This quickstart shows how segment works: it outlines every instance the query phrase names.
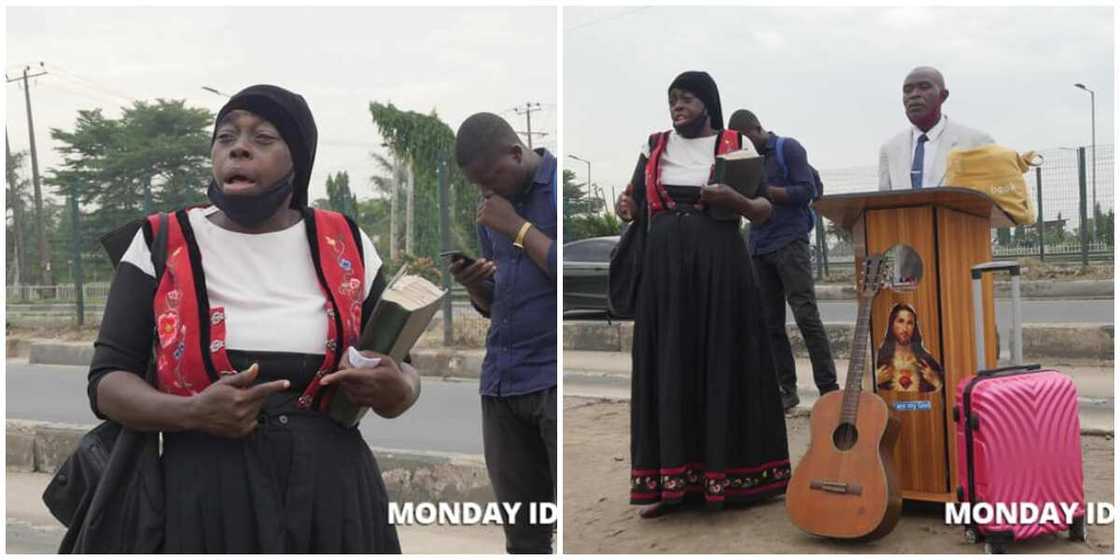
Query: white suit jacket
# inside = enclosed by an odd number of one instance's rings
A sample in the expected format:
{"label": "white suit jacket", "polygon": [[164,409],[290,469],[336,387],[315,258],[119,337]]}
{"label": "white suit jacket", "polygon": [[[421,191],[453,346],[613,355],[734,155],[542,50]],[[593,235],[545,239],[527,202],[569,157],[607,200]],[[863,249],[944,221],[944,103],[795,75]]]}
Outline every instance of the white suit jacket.
{"label": "white suit jacket", "polygon": [[[914,148],[913,143],[912,126],[888,140],[881,148],[879,162],[879,190],[884,191],[895,189],[911,189],[911,172]],[[941,185],[945,175],[948,152],[955,147],[968,148],[995,143],[994,139],[986,133],[966,127],[946,118],[943,132],[935,156],[932,175],[937,177],[936,185]]]}

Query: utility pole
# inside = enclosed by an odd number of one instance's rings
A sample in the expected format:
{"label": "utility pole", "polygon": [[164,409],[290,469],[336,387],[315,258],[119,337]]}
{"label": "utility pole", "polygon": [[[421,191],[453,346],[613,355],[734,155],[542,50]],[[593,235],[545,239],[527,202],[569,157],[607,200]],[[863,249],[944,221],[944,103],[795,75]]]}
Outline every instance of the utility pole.
{"label": "utility pole", "polygon": [[[531,127],[531,113],[535,111],[541,111],[540,103],[526,102],[524,110],[517,106],[513,110],[519,115],[524,114],[526,118],[526,130],[522,133],[526,135],[528,142],[528,148],[533,149],[532,138],[534,134]],[[545,133],[536,133],[536,134],[544,137]]]}
{"label": "utility pole", "polygon": [[[44,218],[43,213],[42,198],[33,123],[28,79],[48,74],[44,69],[35,74],[29,74],[30,67],[25,67],[21,78],[13,78],[7,79],[8,83],[23,80],[30,142],[30,152],[32,167],[32,176],[34,191],[35,215],[35,233],[38,243],[40,261],[42,269],[42,284],[53,285],[47,239],[43,231]],[[40,67],[44,66],[40,61]]]}
{"label": "utility pole", "polygon": [[[447,251],[452,249],[450,227],[450,204],[448,188],[447,162],[442,160],[437,163],[437,187],[439,191],[439,204],[441,251]],[[444,297],[442,305],[443,325],[443,341],[445,346],[449,347],[453,344],[454,336],[452,298],[450,294],[452,287],[452,279],[449,271],[450,261],[441,257],[440,261],[442,285],[448,295]]]}
{"label": "utility pole", "polygon": [[399,195],[401,191],[402,171],[400,156],[395,152],[392,152],[393,160],[393,178],[391,187],[390,206],[390,258],[393,263],[397,262],[399,258],[399,224],[398,219],[399,207]]}
{"label": "utility pole", "polygon": [[22,217],[22,202],[16,173],[11,164],[13,163],[6,129],[5,141],[6,153],[6,175],[9,191],[7,200],[13,211],[14,256],[13,263],[13,283],[18,289],[22,282],[21,263],[23,259],[22,227],[24,223]]}
{"label": "utility pole", "polygon": [[405,234],[405,252],[410,255],[414,255],[413,247],[414,231],[414,224],[413,220],[414,212],[414,176],[411,157],[407,160],[406,170],[407,184],[405,225],[406,229]]}

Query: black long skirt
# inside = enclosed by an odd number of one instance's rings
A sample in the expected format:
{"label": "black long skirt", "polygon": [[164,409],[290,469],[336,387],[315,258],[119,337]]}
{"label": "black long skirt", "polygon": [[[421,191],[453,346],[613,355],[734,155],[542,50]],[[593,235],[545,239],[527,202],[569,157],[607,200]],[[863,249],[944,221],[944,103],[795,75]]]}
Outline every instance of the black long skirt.
{"label": "black long skirt", "polygon": [[321,413],[297,409],[294,402],[323,357],[294,354],[252,354],[231,352],[231,362],[241,370],[254,360],[260,361],[262,380],[285,378],[293,380],[292,389],[268,398],[256,431],[245,439],[225,439],[198,432],[165,433],[162,459],[165,477],[166,515],[164,553],[400,553],[400,547],[395,528],[388,523],[388,497],[376,460],[357,429],[343,427]]}
{"label": "black long skirt", "polygon": [[751,261],[736,222],[714,220],[690,206],[654,215],[647,237],[634,328],[631,416],[631,504],[678,503],[690,496],[702,497],[707,503],[748,502],[783,493],[791,473],[784,415]]}

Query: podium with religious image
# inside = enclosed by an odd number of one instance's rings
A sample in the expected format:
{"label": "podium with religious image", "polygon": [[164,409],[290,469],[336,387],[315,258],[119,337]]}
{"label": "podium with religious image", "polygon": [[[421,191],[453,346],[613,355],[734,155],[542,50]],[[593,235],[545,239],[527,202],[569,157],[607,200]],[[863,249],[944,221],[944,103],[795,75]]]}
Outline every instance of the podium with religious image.
{"label": "podium with religious image", "polygon": [[[952,413],[957,383],[978,371],[970,267],[991,260],[991,228],[1011,226],[1010,218],[985,194],[964,188],[942,187],[917,190],[872,192],[825,196],[816,202],[815,210],[850,233],[857,272],[868,254],[883,253],[892,266],[890,281],[874,300],[870,324],[871,357],[863,379],[865,389],[873,388],[902,424],[893,459],[899,476],[898,485],[905,499],[936,502],[955,502],[958,478],[954,422]],[[997,355],[992,281],[990,275],[982,281],[986,367],[996,367]]]}

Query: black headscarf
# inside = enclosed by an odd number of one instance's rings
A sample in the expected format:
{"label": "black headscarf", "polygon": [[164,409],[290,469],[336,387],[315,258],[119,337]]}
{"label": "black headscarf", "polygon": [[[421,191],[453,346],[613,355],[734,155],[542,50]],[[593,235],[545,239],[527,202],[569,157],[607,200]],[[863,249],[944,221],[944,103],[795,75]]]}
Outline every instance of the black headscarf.
{"label": "black headscarf", "polygon": [[211,142],[213,144],[217,130],[217,124],[232,110],[246,110],[263,118],[275,126],[288,147],[291,154],[294,169],[292,207],[297,209],[307,206],[309,182],[317,148],[317,128],[308,105],[302,96],[277,86],[269,85],[254,85],[242,90],[229,99],[218,113],[215,127]]}
{"label": "black headscarf", "polygon": [[703,102],[708,113],[712,129],[723,131],[724,127],[719,92],[715,82],[707,72],[699,71],[686,71],[677,76],[669,86],[669,90],[677,88],[690,92]]}

